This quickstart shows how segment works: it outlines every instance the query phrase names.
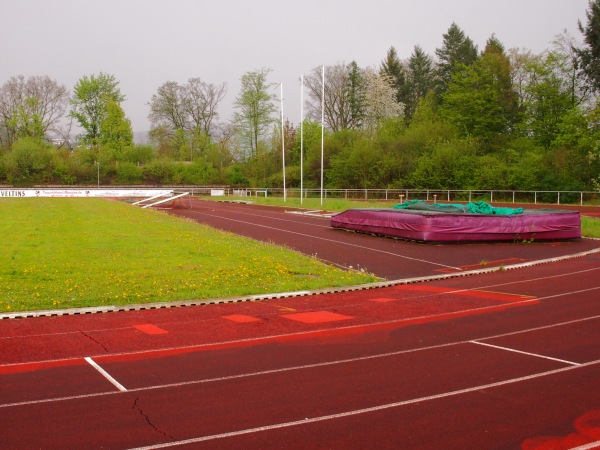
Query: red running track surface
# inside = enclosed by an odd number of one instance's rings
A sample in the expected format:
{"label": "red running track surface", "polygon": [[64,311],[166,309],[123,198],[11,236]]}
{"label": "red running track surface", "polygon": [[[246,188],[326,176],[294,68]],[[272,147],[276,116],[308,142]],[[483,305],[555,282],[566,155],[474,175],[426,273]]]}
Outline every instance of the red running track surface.
{"label": "red running track surface", "polygon": [[344,293],[198,307],[0,321],[0,438],[3,448],[158,448],[175,445],[184,448],[518,448],[530,449],[568,448],[600,441],[600,256],[592,254],[565,261],[479,275]]}

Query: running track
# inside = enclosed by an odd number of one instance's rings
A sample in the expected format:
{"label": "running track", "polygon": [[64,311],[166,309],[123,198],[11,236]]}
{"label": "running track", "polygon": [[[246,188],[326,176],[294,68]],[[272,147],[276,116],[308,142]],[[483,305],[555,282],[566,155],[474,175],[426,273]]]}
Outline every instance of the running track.
{"label": "running track", "polygon": [[[194,307],[0,321],[0,438],[3,448],[161,448],[163,444],[180,448],[569,448],[593,448],[600,440],[600,254],[589,252],[567,260],[507,270],[340,293]],[[415,276],[459,274],[493,253],[485,245],[469,259],[467,246],[438,247],[394,242],[411,263],[396,264],[393,275],[405,271]],[[492,251],[502,259],[536,260],[531,248],[550,258],[594,247],[586,241],[551,245],[503,245]],[[341,232],[346,237],[370,238],[374,247],[387,240]],[[417,262],[412,246],[424,249]]]}
{"label": "running track", "polygon": [[340,266],[366,270],[382,278],[391,280],[458,272],[486,267],[515,264],[579,253],[600,247],[600,241],[586,240],[575,242],[539,242],[531,244],[523,243],[518,244],[508,243],[488,244],[440,245],[412,243],[333,229],[329,225],[329,218],[312,215],[302,215],[292,208],[265,207],[235,203],[204,201],[194,199],[192,209],[175,209],[172,213],[220,229],[266,242],[274,242]]}

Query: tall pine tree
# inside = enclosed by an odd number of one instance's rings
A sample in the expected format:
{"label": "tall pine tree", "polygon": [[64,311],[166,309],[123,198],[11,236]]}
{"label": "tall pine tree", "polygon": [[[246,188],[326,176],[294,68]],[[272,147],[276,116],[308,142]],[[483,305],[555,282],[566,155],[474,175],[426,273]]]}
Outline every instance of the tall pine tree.
{"label": "tall pine tree", "polygon": [[443,43],[442,47],[435,50],[435,53],[438,58],[437,71],[437,79],[438,83],[437,90],[438,96],[442,96],[447,89],[452,77],[461,66],[470,66],[478,59],[478,51],[472,40],[468,38],[456,23],[452,23],[446,34],[443,35]]}
{"label": "tall pine tree", "polygon": [[576,50],[579,56],[582,69],[587,78],[591,88],[596,91],[600,91],[600,0],[595,0],[589,2],[589,8],[586,13],[587,19],[587,23],[584,27],[580,20],[579,27],[584,36],[585,47]]}
{"label": "tall pine tree", "polygon": [[380,70],[380,74],[388,77],[392,80],[392,84],[396,92],[396,98],[397,102],[405,104],[408,102],[409,90],[407,83],[407,75],[406,70],[402,62],[397,55],[396,49],[392,46],[388,51],[386,58],[381,64]]}
{"label": "tall pine tree", "polygon": [[434,88],[435,78],[432,58],[418,45],[416,45],[408,62],[408,78],[407,76],[408,93],[406,101],[405,115],[408,120],[412,117],[421,98],[423,98]]}

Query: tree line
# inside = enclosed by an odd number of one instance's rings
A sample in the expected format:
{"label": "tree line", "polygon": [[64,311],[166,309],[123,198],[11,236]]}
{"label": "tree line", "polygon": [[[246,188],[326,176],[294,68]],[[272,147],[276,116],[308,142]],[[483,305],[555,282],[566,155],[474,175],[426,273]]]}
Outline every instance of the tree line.
{"label": "tree line", "polygon": [[[257,187],[283,187],[282,164],[285,156],[287,187],[299,187],[302,175],[305,188],[319,187],[321,174],[321,138],[324,131],[324,172],[326,188],[504,189],[531,190],[600,190],[600,109],[597,101],[600,90],[600,0],[590,1],[585,22],[578,23],[582,42],[565,32],[558,35],[547,50],[539,54],[520,48],[506,49],[498,37],[492,34],[481,50],[455,22],[443,33],[441,46],[430,56],[417,44],[409,57],[402,60],[392,45],[378,67],[360,68],[356,62],[340,62],[316,69],[303,78],[306,117],[300,125],[278,117],[278,99],[267,67],[245,73],[241,78],[241,88],[235,100],[233,118],[221,122],[218,108],[227,94],[227,84],[210,84],[198,78],[163,83],[149,100],[150,145],[134,145],[131,123],[121,105],[125,98],[114,75],[102,73],[80,78],[70,94],[66,87],[47,77],[13,77],[0,87],[0,183],[20,185],[35,184],[92,184],[101,179],[102,184],[224,184]],[[82,131],[74,144],[69,138],[74,124]]]}

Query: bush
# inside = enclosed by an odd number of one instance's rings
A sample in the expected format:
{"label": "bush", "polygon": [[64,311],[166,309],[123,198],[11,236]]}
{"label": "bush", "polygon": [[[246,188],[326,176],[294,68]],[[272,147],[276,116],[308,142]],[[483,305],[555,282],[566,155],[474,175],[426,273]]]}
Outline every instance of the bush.
{"label": "bush", "polygon": [[120,184],[137,184],[141,183],[142,179],[142,169],[135,164],[130,162],[122,162],[116,166],[116,170],[117,182]]}
{"label": "bush", "polygon": [[48,145],[37,139],[27,137],[17,140],[13,145],[12,150],[5,158],[5,169],[7,182],[15,183],[33,183],[43,181],[49,181],[52,173],[52,156]]}
{"label": "bush", "polygon": [[143,167],[142,174],[143,181],[148,184],[169,184],[173,182],[174,166],[172,161],[165,159],[158,159]]}

